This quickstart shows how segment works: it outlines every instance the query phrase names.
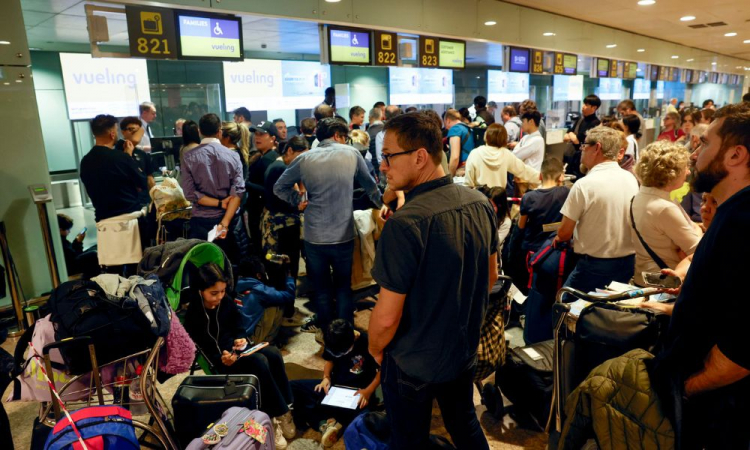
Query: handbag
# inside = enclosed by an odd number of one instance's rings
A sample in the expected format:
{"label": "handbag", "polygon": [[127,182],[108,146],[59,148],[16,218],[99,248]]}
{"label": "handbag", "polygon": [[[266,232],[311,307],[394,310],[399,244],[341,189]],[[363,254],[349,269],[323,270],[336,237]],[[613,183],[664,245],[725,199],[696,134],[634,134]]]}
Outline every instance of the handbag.
{"label": "handbag", "polygon": [[644,248],[652,259],[659,267],[661,270],[670,268],[648,245],[642,237],[636,227],[634,219],[633,210],[633,206],[634,196],[630,203],[630,213],[631,223],[632,227]]}

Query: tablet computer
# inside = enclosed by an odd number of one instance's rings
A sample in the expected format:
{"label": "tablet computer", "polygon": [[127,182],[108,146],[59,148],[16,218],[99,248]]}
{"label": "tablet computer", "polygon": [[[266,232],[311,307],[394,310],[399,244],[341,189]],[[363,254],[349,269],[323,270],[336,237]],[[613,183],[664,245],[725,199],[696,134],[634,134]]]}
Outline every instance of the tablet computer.
{"label": "tablet computer", "polygon": [[329,388],[328,393],[321,403],[324,405],[354,410],[357,409],[360,399],[360,395],[356,393],[357,389],[341,386],[333,386]]}

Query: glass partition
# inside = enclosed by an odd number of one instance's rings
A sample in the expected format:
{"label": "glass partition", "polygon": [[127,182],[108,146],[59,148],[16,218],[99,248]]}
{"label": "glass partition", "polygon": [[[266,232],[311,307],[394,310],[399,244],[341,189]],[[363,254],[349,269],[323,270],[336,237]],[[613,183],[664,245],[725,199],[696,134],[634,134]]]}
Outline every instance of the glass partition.
{"label": "glass partition", "polygon": [[174,123],[181,118],[188,120],[198,121],[202,115],[210,112],[216,114],[220,117],[224,117],[220,91],[220,84],[150,84],[151,98],[157,109],[157,118],[151,125],[153,136],[174,136]]}

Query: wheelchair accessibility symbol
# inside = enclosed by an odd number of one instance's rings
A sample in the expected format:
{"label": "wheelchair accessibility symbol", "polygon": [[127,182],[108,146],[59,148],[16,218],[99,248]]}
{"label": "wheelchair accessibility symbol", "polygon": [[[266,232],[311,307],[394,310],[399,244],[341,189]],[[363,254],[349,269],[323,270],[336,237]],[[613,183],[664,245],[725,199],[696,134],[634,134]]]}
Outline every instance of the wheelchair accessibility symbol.
{"label": "wheelchair accessibility symbol", "polygon": [[213,34],[217,36],[221,36],[223,35],[223,31],[220,27],[219,21],[218,23],[217,21],[213,30]]}
{"label": "wheelchair accessibility symbol", "polygon": [[354,32],[353,34],[352,41],[352,45],[357,46],[359,44],[358,41],[357,36]]}

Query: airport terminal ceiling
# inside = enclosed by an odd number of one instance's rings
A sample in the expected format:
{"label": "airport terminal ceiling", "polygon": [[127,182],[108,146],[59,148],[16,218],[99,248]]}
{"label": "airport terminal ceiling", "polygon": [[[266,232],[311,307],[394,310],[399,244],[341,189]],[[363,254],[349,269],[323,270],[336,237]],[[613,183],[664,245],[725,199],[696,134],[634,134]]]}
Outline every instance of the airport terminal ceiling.
{"label": "airport terminal ceiling", "polygon": [[506,2],[541,10],[634,33],[742,59],[750,60],[750,3],[746,0],[601,0],[594,2],[587,0],[567,0],[563,3],[558,0],[537,0],[530,2],[523,0],[505,0]]}
{"label": "airport terminal ceiling", "polygon": [[[711,13],[704,14],[705,7],[696,0],[679,1],[673,0],[659,0],[651,6],[637,5],[637,0],[616,3],[606,1],[583,4],[583,0],[569,0],[565,11],[580,11],[580,19],[681,44],[747,60],[750,67],[750,40],[743,44],[750,36],[750,8],[742,8],[743,0],[717,0],[718,5],[711,4]],[[32,50],[71,51],[89,51],[89,35],[87,29],[85,3],[111,7],[118,5],[111,3],[95,3],[82,0],[21,0],[29,45]],[[320,53],[317,22],[266,17],[257,15],[241,14],[244,33],[244,51],[256,57],[273,57],[273,53],[296,54],[305,59],[315,59]],[[502,59],[501,45],[494,43],[468,40],[466,52],[467,67],[499,66]],[[105,46],[127,52],[128,32],[124,14],[99,12],[95,14],[106,16],[110,40]],[[559,3],[552,0],[539,0],[534,7],[560,14]],[[563,38],[564,30],[544,30],[549,35],[547,49],[556,49],[556,41]],[[660,61],[678,66],[690,66],[688,57],[682,60]],[[719,22],[724,21],[727,26],[707,26],[703,28],[690,28],[691,25]],[[689,13],[697,17],[694,21],[680,22],[680,18]],[[723,33],[738,32],[737,36],[725,38]],[[738,67],[710,67],[727,71]]]}

